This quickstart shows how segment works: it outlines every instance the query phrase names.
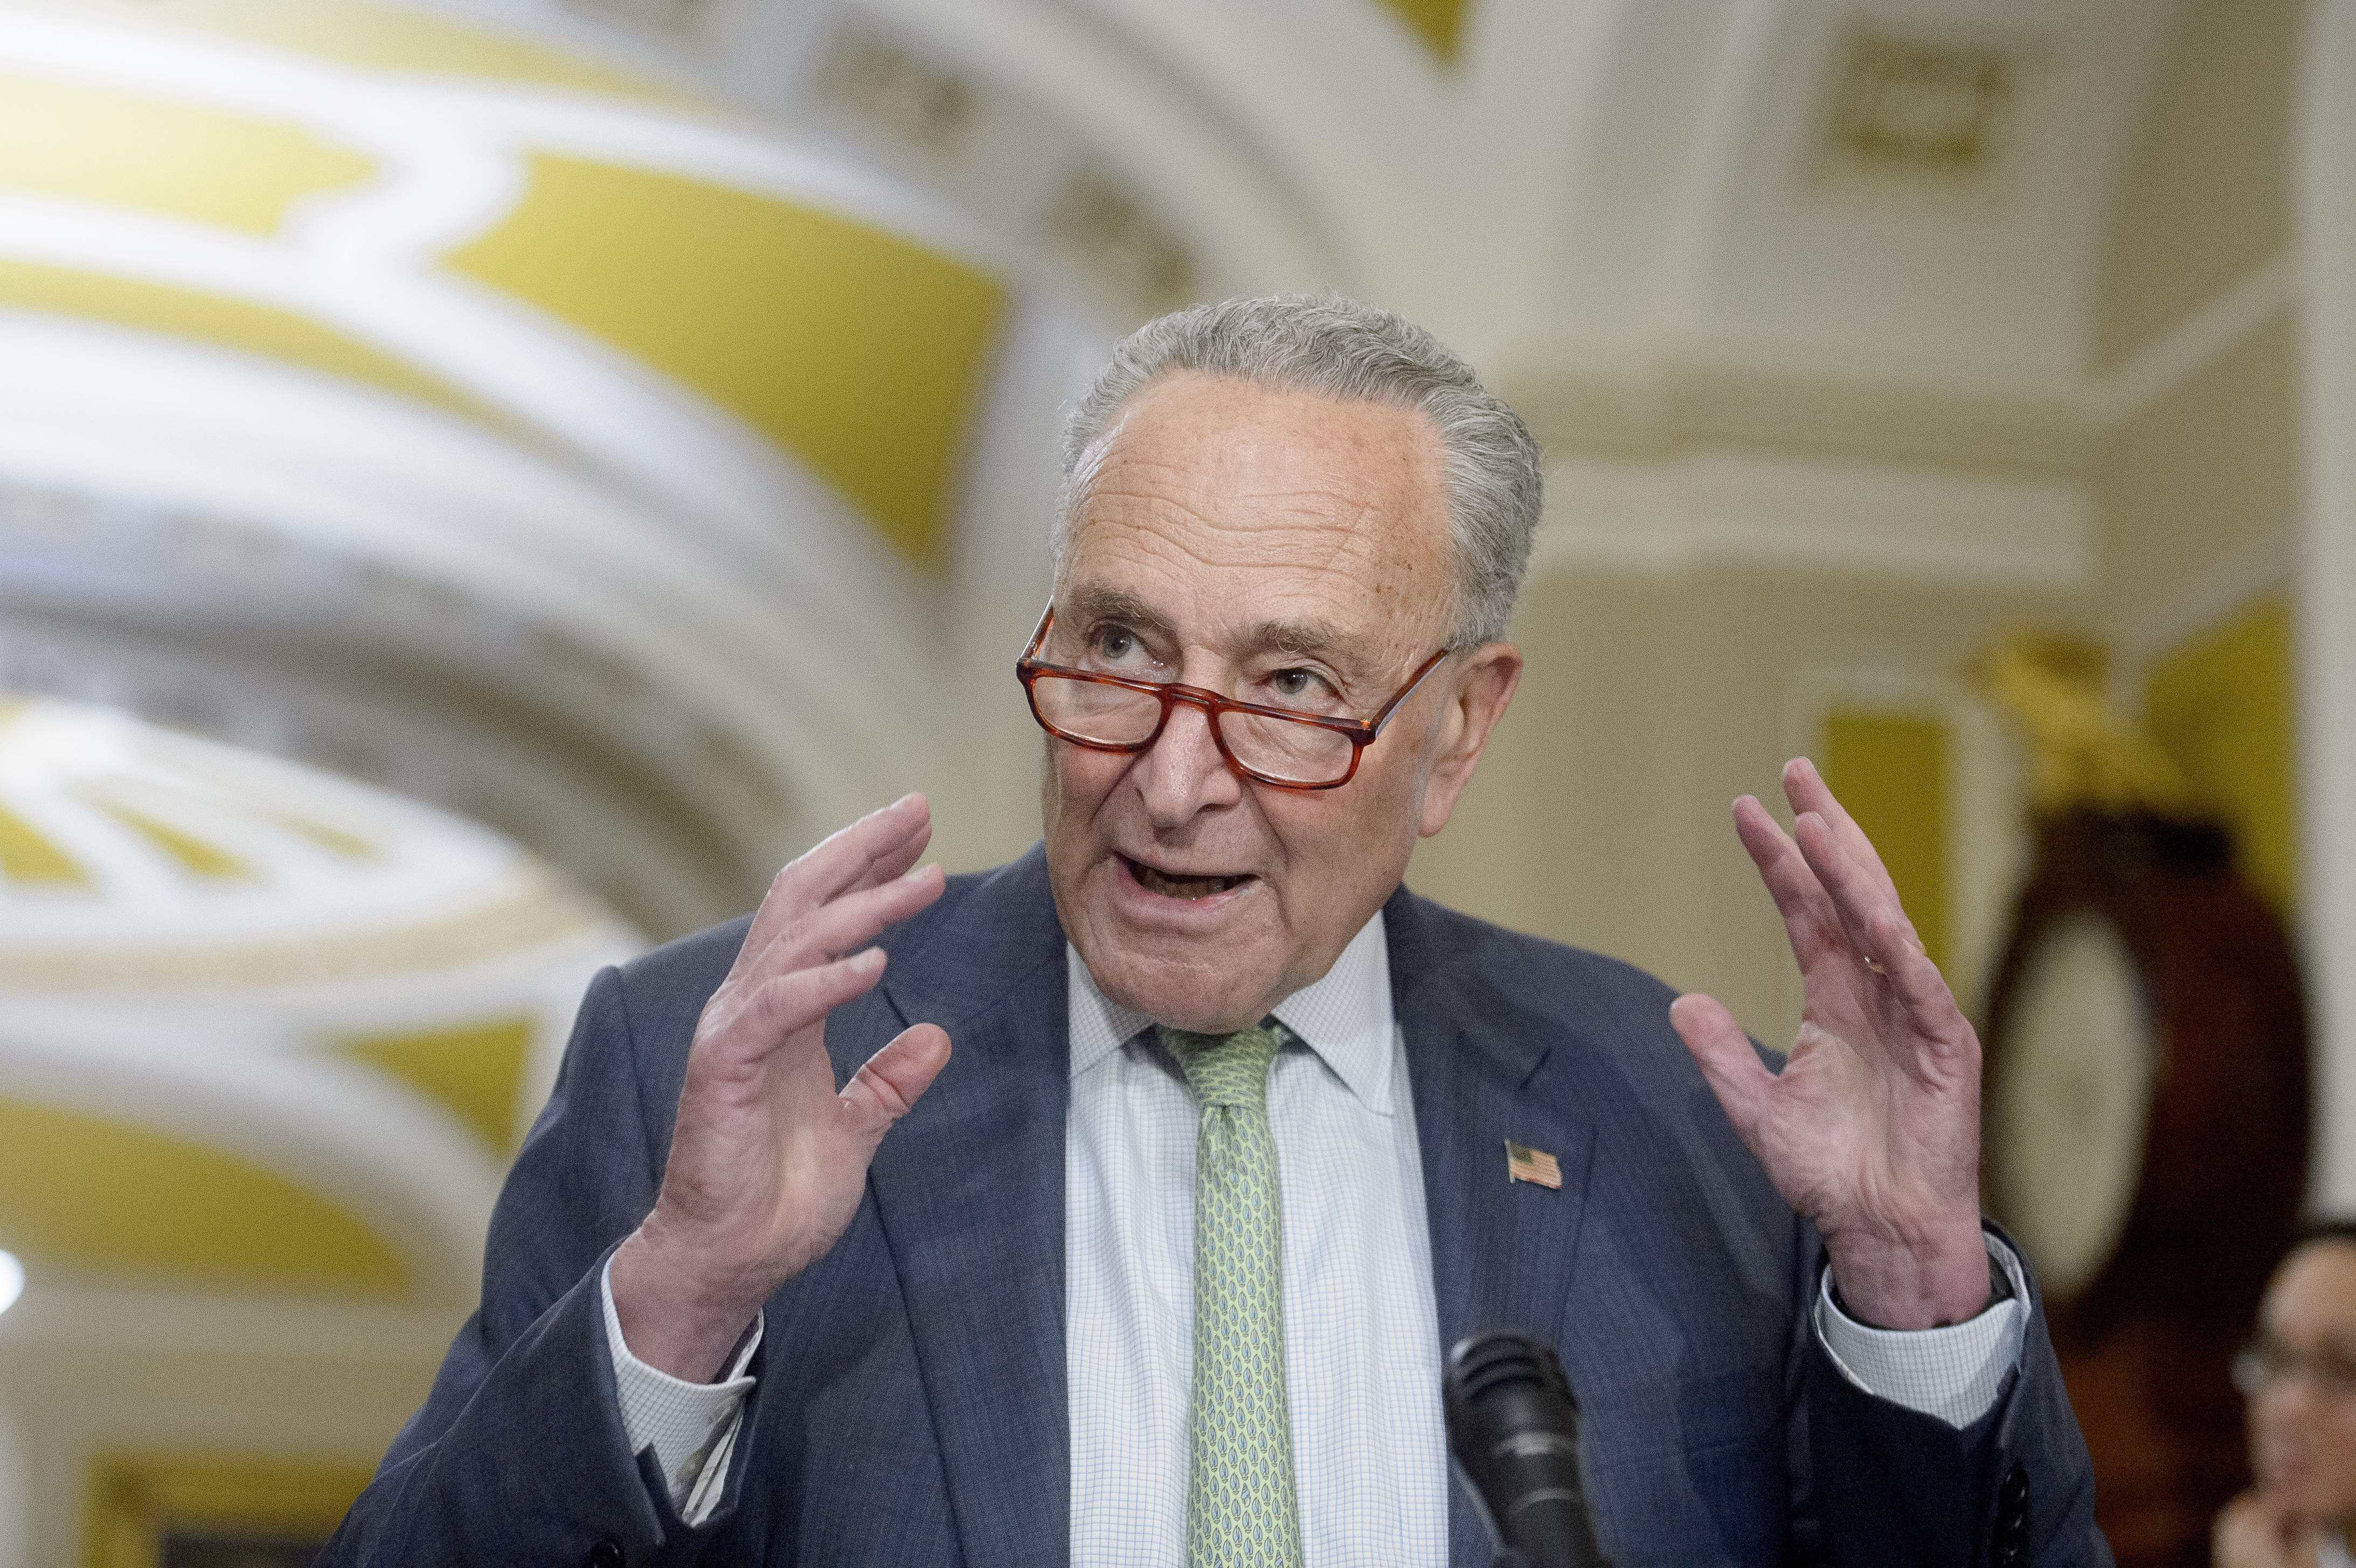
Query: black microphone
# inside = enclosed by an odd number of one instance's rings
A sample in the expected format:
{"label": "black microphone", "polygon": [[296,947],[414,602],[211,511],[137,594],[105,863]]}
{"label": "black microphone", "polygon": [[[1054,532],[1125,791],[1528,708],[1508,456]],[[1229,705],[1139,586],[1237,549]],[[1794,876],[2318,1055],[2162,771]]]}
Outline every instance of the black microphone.
{"label": "black microphone", "polygon": [[1467,1338],[1450,1351],[1443,1379],[1444,1414],[1452,1456],[1500,1548],[1499,1564],[1518,1563],[1527,1568],[1609,1568],[1591,1531],[1579,1466],[1577,1406],[1554,1351],[1524,1335],[1494,1330]]}

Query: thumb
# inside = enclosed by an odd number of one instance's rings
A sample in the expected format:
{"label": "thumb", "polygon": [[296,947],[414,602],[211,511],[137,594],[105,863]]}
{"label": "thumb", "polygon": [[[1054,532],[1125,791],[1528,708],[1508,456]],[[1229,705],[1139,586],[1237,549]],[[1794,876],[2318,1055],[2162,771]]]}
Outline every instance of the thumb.
{"label": "thumb", "polygon": [[871,1057],[839,1094],[841,1116],[847,1130],[873,1147],[895,1120],[905,1115],[947,1063],[951,1051],[948,1033],[935,1024],[920,1023],[906,1029]]}
{"label": "thumb", "polygon": [[1774,1078],[1727,1008],[1709,996],[1693,992],[1677,997],[1670,1006],[1670,1021],[1704,1075],[1740,1136],[1755,1149],[1754,1131],[1761,1121]]}

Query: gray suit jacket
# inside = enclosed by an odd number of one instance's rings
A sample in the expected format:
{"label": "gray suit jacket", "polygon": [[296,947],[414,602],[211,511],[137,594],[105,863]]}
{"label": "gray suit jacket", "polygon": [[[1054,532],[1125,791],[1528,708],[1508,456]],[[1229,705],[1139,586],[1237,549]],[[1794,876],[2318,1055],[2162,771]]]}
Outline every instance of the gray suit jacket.
{"label": "gray suit jacket", "polygon": [[[775,1295],[722,1506],[699,1528],[681,1523],[648,1462],[629,1457],[615,1400],[597,1280],[603,1257],[645,1215],[659,1185],[691,1030],[743,940],[742,921],[665,947],[592,984],[554,1094],[519,1157],[491,1225],[482,1307],[456,1339],[434,1385],[321,1561],[327,1563],[1054,1563],[1069,1558],[1063,1208],[1067,1060],[1064,944],[1038,850],[994,873],[953,879],[942,900],[884,937],[893,959],[882,986],[830,1019],[827,1038],[840,1080],[909,1021],[937,1021],[954,1040],[951,1063],[876,1154],[862,1206],[833,1250]],[[2092,1518],[2091,1471],[2034,1303],[2022,1368],[1990,1414],[1965,1432],[1859,1393],[1827,1360],[1807,1322],[1821,1245],[1774,1194],[1666,1022],[1667,989],[1627,965],[1474,922],[1400,890],[1385,907],[1395,1006],[1409,1055],[1442,1343],[1495,1326],[1549,1338],[1580,1400],[1597,1532],[1618,1564],[2108,1563]],[[1505,1179],[1505,1139],[1555,1152],[1564,1177],[1559,1191]],[[1451,1500],[1451,1563],[1487,1564],[1491,1549],[1460,1485]]]}

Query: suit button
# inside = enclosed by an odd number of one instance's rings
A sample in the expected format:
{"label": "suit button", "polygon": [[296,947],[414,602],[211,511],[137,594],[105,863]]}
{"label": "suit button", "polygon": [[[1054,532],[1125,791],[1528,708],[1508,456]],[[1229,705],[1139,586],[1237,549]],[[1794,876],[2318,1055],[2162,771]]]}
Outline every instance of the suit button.
{"label": "suit button", "polygon": [[2029,1562],[2029,1486],[2024,1466],[2015,1463],[1999,1485],[1990,1554],[1995,1568],[2015,1568]]}
{"label": "suit button", "polygon": [[1999,1505],[2008,1511],[2021,1513],[2025,1516],[2029,1487],[2024,1467],[2016,1463],[2009,1471],[2000,1488],[1998,1498]]}
{"label": "suit button", "polygon": [[585,1561],[584,1568],[626,1568],[626,1555],[617,1541],[609,1537],[598,1541],[591,1549]]}

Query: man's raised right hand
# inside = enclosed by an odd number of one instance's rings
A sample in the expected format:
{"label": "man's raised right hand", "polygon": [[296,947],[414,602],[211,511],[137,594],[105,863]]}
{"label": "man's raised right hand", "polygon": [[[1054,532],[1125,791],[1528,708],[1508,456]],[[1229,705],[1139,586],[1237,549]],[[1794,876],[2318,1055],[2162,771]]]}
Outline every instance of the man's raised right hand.
{"label": "man's raised right hand", "polygon": [[691,1044],[664,1181],[651,1213],[616,1252],[609,1277],[616,1315],[632,1355],[687,1381],[711,1381],[771,1293],[832,1246],[857,1209],[873,1149],[948,1062],[950,1040],[937,1025],[915,1024],[879,1050],[838,1093],[822,1032],[828,1011],[867,992],[884,974],[884,955],[868,943],[938,897],[945,883],[937,865],[912,870],[931,836],[927,803],[913,794],[838,832],[781,869],[761,904],[729,975],[703,1009]]}

